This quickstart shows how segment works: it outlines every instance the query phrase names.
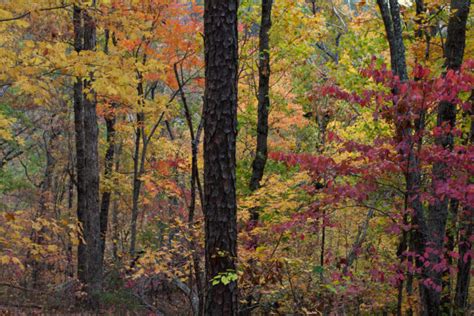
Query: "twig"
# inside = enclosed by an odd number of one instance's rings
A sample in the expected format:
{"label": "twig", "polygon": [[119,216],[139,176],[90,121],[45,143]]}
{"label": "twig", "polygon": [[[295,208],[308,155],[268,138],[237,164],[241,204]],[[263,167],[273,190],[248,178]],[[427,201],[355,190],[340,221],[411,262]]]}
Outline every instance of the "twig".
{"label": "twig", "polygon": [[[30,15],[34,11],[29,11],[15,17],[9,18],[0,19],[0,22],[7,22],[22,19]],[[65,5],[47,8],[41,8],[37,10],[35,10],[41,12],[54,10],[59,9],[63,9],[68,7],[72,5],[70,4]]]}

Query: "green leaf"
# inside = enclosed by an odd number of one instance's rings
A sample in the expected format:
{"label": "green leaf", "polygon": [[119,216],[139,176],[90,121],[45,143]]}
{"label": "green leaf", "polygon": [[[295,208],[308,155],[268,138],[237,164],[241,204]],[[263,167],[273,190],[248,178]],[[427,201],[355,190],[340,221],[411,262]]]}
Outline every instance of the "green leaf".
{"label": "green leaf", "polygon": [[226,285],[230,283],[232,281],[230,280],[229,280],[228,276],[222,276],[221,281],[224,285]]}
{"label": "green leaf", "polygon": [[313,266],[313,270],[312,268],[313,273],[315,273],[319,274],[323,273],[324,269],[322,266]]}

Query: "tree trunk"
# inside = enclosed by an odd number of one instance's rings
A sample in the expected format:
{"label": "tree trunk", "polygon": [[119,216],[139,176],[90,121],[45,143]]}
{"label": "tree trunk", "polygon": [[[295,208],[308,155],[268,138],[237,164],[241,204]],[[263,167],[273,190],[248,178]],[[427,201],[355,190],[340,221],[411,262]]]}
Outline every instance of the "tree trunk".
{"label": "tree trunk", "polygon": [[[114,162],[115,148],[115,129],[116,117],[114,111],[116,105],[112,104],[110,112],[105,114],[106,128],[106,134],[107,148],[104,161],[104,178],[110,182]],[[100,219],[101,245],[101,259],[103,262],[105,249],[108,224],[109,211],[112,193],[109,186],[103,193],[101,198]],[[104,53],[108,55],[109,30],[105,30],[105,40]]]}
{"label": "tree trunk", "polygon": [[[82,225],[85,244],[80,243],[78,251],[78,271],[79,279],[85,284],[89,297],[88,307],[92,309],[98,309],[97,294],[101,291],[102,279],[101,242],[100,233],[99,179],[98,146],[98,130],[96,110],[96,97],[94,92],[91,88],[91,80],[78,79],[74,86],[74,103],[76,138],[78,201],[78,219]],[[96,45],[96,32],[95,21],[87,12],[75,6],[73,15],[75,48],[77,52],[84,50],[94,50]]]}
{"label": "tree trunk", "polygon": [[[112,236],[111,235],[112,241],[112,256],[115,263],[119,260],[118,250],[119,230],[119,225],[118,214],[119,210],[118,203],[119,193],[118,195],[116,191],[113,201],[112,206]],[[122,142],[121,144],[117,145],[115,157],[115,164],[114,169],[117,174],[120,170],[120,158],[122,150]],[[118,187],[118,181],[114,179],[114,185]]]}
{"label": "tree trunk", "polygon": [[[145,140],[145,136],[143,132],[144,117],[144,113],[137,113],[137,124],[135,142],[135,150],[133,158],[134,162],[133,184],[131,224],[130,255],[132,261],[135,258],[136,246],[137,224],[139,208],[139,201],[142,182],[141,177],[143,173],[146,154]],[[141,145],[139,144],[143,141],[143,148],[140,150]]]}
{"label": "tree trunk", "polygon": [[[413,210],[412,221],[412,225],[416,228],[411,232],[410,241],[418,254],[423,254],[424,250],[427,233],[427,227],[424,214],[423,207],[419,194],[419,190],[421,183],[421,173],[420,164],[415,147],[413,136],[412,123],[396,119],[395,121],[397,138],[405,144],[400,151],[406,164],[405,177],[405,183],[407,209]],[[402,82],[408,79],[405,56],[405,50],[404,46],[399,5],[397,0],[381,0],[377,0],[384,24],[390,49],[392,71]],[[400,102],[396,104],[398,115],[403,117],[409,106]],[[418,142],[418,152],[422,143]],[[415,263],[421,268],[421,262]],[[397,88],[392,93],[397,94]],[[424,288],[423,283],[419,287]],[[423,293],[423,289],[419,291]]]}
{"label": "tree trunk", "polygon": [[[257,135],[257,144],[255,157],[252,166],[253,169],[249,187],[253,191],[257,189],[263,176],[268,154],[267,142],[268,134],[268,118],[270,103],[269,93],[270,83],[270,60],[269,33],[271,26],[271,15],[273,0],[262,0],[261,21],[259,37],[259,66],[258,70],[259,76],[258,99],[258,112]],[[258,213],[254,212],[253,216],[255,220],[258,218]]]}
{"label": "tree trunk", "polygon": [[[88,229],[85,233],[85,239],[87,243],[88,267],[88,284],[89,292],[93,297],[100,291],[102,282],[101,242],[100,229],[99,177],[98,133],[98,127],[96,109],[97,104],[95,92],[91,88],[91,81],[85,79],[84,83],[85,93],[83,100],[84,110],[84,124],[85,154],[84,158],[85,164],[84,176],[85,180],[85,194],[88,216]],[[84,50],[95,50],[96,42],[96,29],[95,22],[91,16],[86,12],[84,12]],[[97,303],[95,298],[93,298],[93,305]],[[90,306],[95,308],[97,306]]]}
{"label": "tree trunk", "polygon": [[199,316],[204,312],[204,291],[199,257],[197,253],[197,244],[192,230],[194,229],[194,219],[196,207],[196,199],[197,201],[196,191],[198,191],[202,206],[203,200],[202,188],[199,175],[198,160],[198,154],[200,138],[203,125],[202,124],[202,119],[195,134],[194,130],[192,116],[187,100],[183,85],[184,80],[181,79],[182,75],[179,74],[177,64],[174,64],[175,77],[178,85],[179,92],[183,106],[186,120],[191,138],[192,166],[190,183],[191,195],[191,199],[189,207],[188,222],[188,226],[190,229],[191,236],[190,245],[192,251],[193,271],[191,274],[191,280],[194,275],[197,293],[197,304],[195,314]]}
{"label": "tree trunk", "polygon": [[[84,285],[87,281],[86,273],[87,267],[86,246],[84,242],[84,231],[87,220],[86,213],[86,201],[85,197],[84,174],[85,164],[84,157],[85,153],[84,142],[84,133],[83,118],[84,114],[83,103],[83,83],[81,78],[77,78],[74,84],[74,118],[75,132],[76,154],[76,167],[77,207],[77,217],[80,224],[82,233],[79,237],[79,241],[77,258],[78,262],[77,264],[78,278]],[[82,14],[82,10],[78,7],[74,5],[73,13],[74,35],[74,46],[77,53],[83,50],[83,37]]]}
{"label": "tree trunk", "polygon": [[389,45],[391,59],[391,69],[395,75],[399,76],[400,80],[406,80],[408,79],[405,56],[405,47],[403,41],[401,21],[399,5],[397,0],[377,0],[377,3],[380,9],[386,32],[387,38]]}
{"label": "tree trunk", "polygon": [[238,306],[236,281],[227,282],[221,278],[218,284],[212,286],[211,282],[220,276],[230,276],[236,275],[237,240],[236,205],[236,177],[235,173],[236,163],[237,104],[238,40],[237,20],[238,0],[206,0],[205,5],[204,19],[205,71],[206,78],[204,104],[204,184],[205,238],[206,282],[207,291],[205,309],[205,315],[237,315]]}
{"label": "tree trunk", "polygon": [[[470,0],[451,0],[451,15],[448,24],[448,33],[445,46],[445,65],[448,70],[459,70],[463,60],[466,37],[466,25],[469,12]],[[438,263],[442,257],[446,227],[448,216],[449,197],[442,197],[430,205],[428,215],[429,241],[435,251],[430,257],[430,267],[427,268],[426,275],[437,285],[441,286],[443,272],[435,271],[432,267]],[[421,286],[422,292],[423,308],[425,315],[441,315],[440,304],[441,293],[430,287]],[[443,101],[438,105],[437,118],[437,126],[448,126],[454,129],[456,122],[456,106],[452,103]],[[447,162],[434,162],[432,174],[433,191],[438,183],[447,182],[449,175]],[[435,138],[435,144],[446,150],[452,150],[454,145],[454,136],[450,131]]]}
{"label": "tree trunk", "polygon": [[[107,114],[105,119],[106,123],[106,132],[107,148],[105,156],[105,166],[104,175],[105,179],[110,180],[111,178],[114,161],[115,149],[114,137],[115,135],[115,125],[116,119],[114,113],[110,113],[112,114]],[[108,221],[109,208],[110,206],[112,191],[111,193],[110,187],[103,192],[101,200],[100,222],[101,240],[101,256],[103,261],[104,256],[106,240]]]}

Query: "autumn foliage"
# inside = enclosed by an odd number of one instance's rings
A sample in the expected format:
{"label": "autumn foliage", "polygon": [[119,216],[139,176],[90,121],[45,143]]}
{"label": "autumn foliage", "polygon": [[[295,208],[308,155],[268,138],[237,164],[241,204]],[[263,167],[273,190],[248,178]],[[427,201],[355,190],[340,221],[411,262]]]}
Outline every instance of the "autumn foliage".
{"label": "autumn foliage", "polygon": [[[473,109],[474,69],[472,15],[465,0],[386,1],[284,0],[258,1],[231,2],[166,0],[28,1],[0,1],[0,293],[0,310],[9,313],[72,313],[91,312],[172,315],[217,315],[207,302],[242,315],[386,315],[467,315],[472,307],[472,285],[474,184]],[[381,9],[387,2],[400,4],[401,36],[408,80],[394,70],[393,34],[388,34]],[[97,128],[97,141],[82,148],[97,148],[97,156],[85,150],[86,164],[81,167],[79,120]],[[100,257],[101,280],[93,280],[94,258],[83,259],[96,240]],[[91,160],[97,168],[97,191],[80,185],[84,174],[91,171]],[[239,18],[222,26],[208,13],[226,9]],[[224,235],[213,242],[229,249],[212,249],[210,228]],[[218,36],[225,31],[238,32],[238,43]],[[80,208],[84,192],[95,198]],[[232,120],[234,100],[238,95],[236,123]],[[264,177],[253,175],[257,159]],[[208,69],[226,58],[227,67]],[[395,29],[397,12],[391,12],[392,33]],[[237,81],[215,79],[235,74]],[[212,177],[222,181],[209,190]],[[239,91],[227,96],[222,93],[234,87]],[[236,218],[221,210],[237,210]],[[260,23],[265,23],[266,34],[260,34]],[[435,309],[427,309],[428,302],[437,302]],[[231,244],[235,233],[237,240],[236,252]],[[268,95],[261,82],[268,79]],[[464,18],[464,28],[453,22]],[[228,149],[218,147],[229,139]],[[224,191],[228,199],[215,198]]]}

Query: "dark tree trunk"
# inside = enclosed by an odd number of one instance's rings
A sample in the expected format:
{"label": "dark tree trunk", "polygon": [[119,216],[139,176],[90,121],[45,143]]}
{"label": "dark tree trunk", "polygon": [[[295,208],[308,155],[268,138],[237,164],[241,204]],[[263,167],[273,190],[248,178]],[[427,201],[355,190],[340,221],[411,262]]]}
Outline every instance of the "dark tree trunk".
{"label": "dark tree trunk", "polygon": [[[110,181],[114,162],[115,148],[114,138],[115,134],[115,120],[116,122],[115,114],[112,113],[107,115],[105,119],[106,123],[106,140],[108,145],[105,156],[104,171],[104,178]],[[110,188],[103,192],[101,200],[100,222],[101,240],[101,255],[103,260],[105,249],[108,221],[109,208],[110,206],[112,192],[111,192]]]}
{"label": "dark tree trunk", "polygon": [[[93,297],[101,290],[102,278],[101,246],[100,229],[99,177],[98,133],[98,127],[96,109],[97,102],[95,93],[91,88],[91,81],[85,79],[84,83],[85,93],[83,100],[84,112],[84,136],[85,142],[84,146],[85,152],[84,160],[85,164],[84,174],[85,184],[85,194],[88,216],[88,220],[87,231],[85,231],[85,239],[87,243],[88,267],[88,284],[89,292]],[[95,50],[96,42],[96,30],[95,21],[85,10],[83,15],[84,23],[84,50]],[[92,304],[96,304],[95,297]]]}
{"label": "dark tree trunk", "polygon": [[238,0],[206,0],[205,5],[204,19],[205,71],[206,78],[204,104],[204,184],[205,238],[206,282],[207,291],[205,309],[205,315],[237,315],[238,306],[237,291],[237,282],[233,281],[225,284],[221,280],[217,285],[211,285],[212,280],[219,276],[236,275],[237,239],[236,208],[236,177],[235,173],[236,163],[237,105],[238,40],[237,21]]}
{"label": "dark tree trunk", "polygon": [[[112,212],[111,216],[112,224],[112,257],[116,263],[119,259],[118,251],[119,229],[119,223],[118,214],[119,210],[118,203],[118,195],[116,192],[112,205]],[[115,157],[115,164],[114,169],[117,174],[120,170],[120,158],[122,150],[122,142],[118,145],[117,145]],[[114,185],[118,185],[117,181],[114,179]]]}
{"label": "dark tree trunk", "polygon": [[198,316],[202,315],[204,310],[204,293],[202,276],[199,257],[197,251],[198,246],[196,242],[195,237],[192,233],[192,229],[194,228],[194,219],[196,207],[196,199],[197,201],[196,191],[198,191],[202,206],[204,196],[203,198],[202,188],[199,175],[198,160],[198,155],[199,145],[202,128],[203,128],[202,119],[195,134],[194,130],[192,116],[187,100],[183,85],[184,81],[178,70],[178,64],[174,64],[174,70],[175,76],[178,86],[179,92],[183,106],[185,116],[191,139],[192,163],[191,177],[190,181],[191,197],[189,208],[188,221],[188,225],[191,231],[191,238],[190,245],[192,250],[193,270],[191,278],[194,276],[198,299],[197,309],[195,312]]}
{"label": "dark tree trunk", "polygon": [[[79,78],[74,86],[74,104],[76,139],[78,202],[78,219],[82,225],[85,244],[80,243],[78,251],[78,271],[79,279],[86,285],[86,289],[89,295],[89,308],[94,309],[98,308],[97,294],[100,292],[102,283],[102,267],[101,254],[100,227],[99,184],[98,139],[98,130],[96,110],[96,99],[94,91],[90,89],[92,81]],[[94,50],[96,43],[96,29],[94,20],[87,12],[75,6],[73,15],[75,48],[77,52],[84,50]]]}
{"label": "dark tree trunk", "polygon": [[[114,112],[115,104],[112,104],[111,111],[105,115],[106,129],[106,136],[107,148],[104,161],[104,178],[110,181],[114,162],[115,148],[115,129],[116,117]],[[103,192],[101,200],[100,217],[101,246],[101,259],[103,263],[106,242],[106,239],[108,224],[109,211],[112,193],[110,189],[110,182],[107,189]],[[105,40],[104,53],[108,55],[108,44],[110,35],[109,30],[105,30]]]}
{"label": "dark tree trunk", "polygon": [[[448,24],[448,33],[445,46],[445,63],[447,70],[459,70],[463,60],[466,37],[466,25],[469,12],[470,0],[451,0],[451,15]],[[443,252],[444,242],[446,227],[448,216],[449,198],[443,197],[436,200],[429,208],[427,224],[430,229],[428,240],[436,252],[430,256],[430,265],[425,274],[437,285],[442,286],[442,272],[435,271],[432,267],[440,262]],[[432,288],[422,286],[422,291],[423,309],[425,314],[434,315],[441,315],[440,304],[440,293]],[[454,129],[456,122],[456,106],[452,103],[443,101],[438,105],[437,120],[437,126],[448,126]],[[447,181],[449,176],[447,163],[443,162],[436,162],[433,165],[432,178],[433,188],[439,183]],[[454,145],[454,136],[450,131],[439,136],[435,140],[436,144],[446,150],[452,150]]]}
{"label": "dark tree trunk", "polygon": [[[400,150],[406,164],[405,177],[405,191],[406,209],[413,209],[412,224],[415,228],[411,233],[410,243],[412,244],[415,251],[419,254],[424,253],[425,242],[427,238],[427,227],[424,214],[423,207],[419,194],[421,182],[421,172],[419,160],[415,148],[415,140],[413,136],[413,130],[411,122],[404,121],[397,118],[395,121],[397,136],[400,142],[405,142],[404,149]],[[399,5],[397,0],[377,0],[384,24],[390,49],[392,71],[402,82],[408,79],[403,39],[402,26]],[[408,110],[408,105],[403,102],[399,102],[396,106],[398,115],[402,117]],[[421,148],[421,142],[418,142],[418,152]],[[392,93],[398,94],[396,87]],[[425,289],[420,289],[422,294]],[[420,261],[416,264],[420,266]],[[423,284],[419,287],[424,288]],[[422,306],[426,306],[422,302]],[[406,248],[406,245],[401,246]],[[400,295],[399,300],[402,300]]]}
{"label": "dark tree trunk", "polygon": [[[137,113],[137,125],[135,132],[135,150],[133,158],[134,162],[133,184],[132,203],[131,225],[130,232],[131,230],[130,249],[130,256],[132,260],[135,258],[136,247],[137,225],[138,216],[139,210],[139,201],[142,182],[141,177],[144,171],[144,166],[146,154],[146,143],[143,126],[144,122],[144,113]],[[141,145],[141,141],[143,145],[142,149],[140,149]]]}
{"label": "dark tree trunk", "polygon": [[[86,216],[86,201],[85,196],[84,175],[85,163],[84,159],[85,151],[84,145],[83,108],[83,83],[81,78],[77,78],[74,84],[74,118],[75,132],[76,154],[76,167],[77,207],[77,215],[79,223],[81,224],[82,234],[84,234],[84,230],[87,219]],[[77,53],[83,50],[83,36],[82,15],[82,11],[79,7],[75,6],[73,10],[74,38],[74,46]],[[79,240],[77,260],[78,260],[78,264],[77,268],[78,272],[78,279],[83,283],[87,282],[86,272],[87,266],[86,246],[82,236]]]}
{"label": "dark tree trunk", "polygon": [[[269,33],[271,26],[271,15],[273,0],[262,0],[261,15],[261,21],[259,37],[259,66],[258,70],[259,76],[258,99],[258,112],[257,135],[257,144],[255,157],[252,166],[252,174],[249,187],[252,191],[256,190],[259,186],[263,176],[268,154],[267,142],[268,134],[268,118],[270,103],[269,93],[270,91],[270,58]],[[258,213],[254,212],[253,216],[255,221],[258,217]]]}
{"label": "dark tree trunk", "polygon": [[395,75],[399,76],[400,80],[406,80],[408,79],[405,56],[405,47],[403,41],[402,28],[399,5],[397,0],[377,0],[377,3],[380,9],[386,32],[387,38],[389,45],[391,59],[391,69]]}

